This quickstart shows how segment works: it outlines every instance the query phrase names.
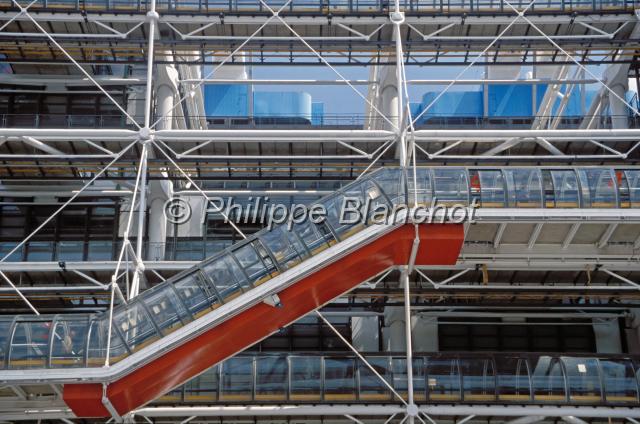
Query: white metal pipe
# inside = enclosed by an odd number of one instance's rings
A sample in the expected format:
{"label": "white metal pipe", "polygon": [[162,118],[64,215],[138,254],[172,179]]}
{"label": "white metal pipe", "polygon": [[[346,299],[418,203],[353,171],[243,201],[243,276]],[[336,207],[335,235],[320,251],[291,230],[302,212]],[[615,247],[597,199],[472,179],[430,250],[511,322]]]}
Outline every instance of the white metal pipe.
{"label": "white metal pipe", "polygon": [[[48,84],[61,84],[67,86],[93,86],[93,83],[87,78],[70,77],[62,75],[61,76],[49,75],[9,74],[0,74],[0,83],[18,85],[27,85],[42,86]],[[94,80],[102,85],[136,85],[145,83],[145,79],[138,77],[129,77],[125,78],[109,76],[95,76]],[[74,94],[79,91],[73,91]]]}
{"label": "white metal pipe", "polygon": [[[282,139],[301,141],[318,141],[337,139],[350,141],[356,139],[363,142],[380,142],[395,138],[393,132],[382,130],[286,130],[252,129],[248,130],[236,129],[225,129],[221,130],[155,130],[155,135],[168,142],[181,142],[173,139],[201,139],[206,140],[219,138],[227,140]],[[413,133],[417,140],[449,140],[472,139],[477,142],[487,139],[498,140],[516,137],[529,138],[542,137],[548,140],[558,139],[569,140],[609,139],[624,140],[636,140],[640,138],[640,129],[566,129],[548,130],[474,129],[470,130],[460,129],[436,129],[432,130],[418,130]],[[138,138],[138,131],[122,129],[82,129],[0,128],[0,137],[17,137],[30,136],[43,140],[57,139],[66,141],[88,138],[92,139],[130,141]],[[194,140],[184,140],[184,142],[191,142]]]}
{"label": "white metal pipe", "polygon": [[291,160],[311,159],[338,160],[343,160],[372,159],[372,155],[187,155],[177,154],[175,158],[183,160],[195,160],[195,161],[208,159],[209,160],[284,160],[282,161]]}
{"label": "white metal pipe", "polygon": [[[54,34],[57,39],[66,38],[74,38],[97,39],[126,39],[126,34],[119,35],[115,34],[99,34],[65,33],[61,33],[59,32]],[[39,32],[2,32],[3,37],[16,38],[35,38],[33,37],[42,38],[47,38],[48,34],[43,33]]]}
{"label": "white metal pipe", "polygon": [[[39,286],[20,287],[19,290],[24,293],[33,293],[31,294],[43,293],[49,295],[53,295],[58,292],[62,293],[73,292],[80,292],[84,291],[88,292],[105,291],[110,290],[110,286],[106,285],[99,286],[95,285],[91,286],[50,286],[45,285]],[[5,293],[16,292],[13,288],[0,287],[0,293]]]}
{"label": "white metal pipe", "polygon": [[[404,84],[403,79],[402,65],[403,57],[401,28],[399,22],[394,22],[395,53],[396,57],[396,87],[397,125],[397,141],[398,145],[400,166],[404,167],[408,166],[408,155],[406,141],[406,134],[404,130],[405,125],[404,120],[404,99],[403,88]],[[396,14],[399,14],[399,0],[395,0],[397,5]],[[413,424],[411,419],[409,424]]]}
{"label": "white metal pipe", "polygon": [[[230,417],[275,416],[291,416],[346,415],[387,416],[406,412],[402,406],[391,404],[381,404],[379,405],[296,405],[286,406],[278,405],[268,406],[252,405],[230,406],[188,407],[148,407],[139,409],[133,412],[133,416],[152,417],[179,417],[190,416],[211,417],[215,416]],[[568,416],[602,418],[640,418],[640,408],[575,406],[499,405],[492,406],[480,405],[458,405],[443,405],[421,406],[420,411],[433,416],[445,416],[466,415],[512,417],[535,416],[558,417]]]}
{"label": "white metal pipe", "polygon": [[138,137],[138,131],[123,129],[82,129],[72,128],[62,129],[22,128],[0,128],[0,136],[7,137],[15,137],[32,136],[41,140],[45,139],[56,138],[67,140],[71,138],[93,138],[106,139],[104,138],[126,140],[130,141]]}
{"label": "white metal pipe", "polygon": [[[246,195],[257,196],[279,196],[302,195],[315,195],[322,196],[334,193],[336,191],[324,190],[309,190],[295,189],[289,190],[285,189],[281,190],[267,190],[250,189],[246,190],[202,190],[202,193],[207,195],[226,196]],[[182,190],[174,192],[174,195],[179,196],[200,196],[201,192],[194,190]]]}
{"label": "white metal pipe", "polygon": [[418,130],[413,134],[417,140],[428,140],[432,139],[443,140],[451,139],[456,141],[462,138],[470,138],[476,140],[487,138],[498,139],[504,139],[516,137],[529,138],[542,137],[548,139],[568,139],[566,140],[593,138],[595,139],[608,138],[622,138],[634,140],[640,138],[640,129],[589,129],[531,130],[495,129],[435,129],[433,130]]}
{"label": "white metal pipe", "polygon": [[147,184],[147,166],[149,145],[149,141],[144,141],[140,159],[141,163],[140,170],[140,182],[139,187],[140,197],[138,209],[137,234],[135,255],[136,257],[136,267],[134,279],[134,283],[129,294],[131,299],[139,294],[139,288],[143,278],[144,278],[142,266],[142,255],[144,243],[144,235],[145,223],[147,204],[146,200]]}
{"label": "white metal pipe", "polygon": [[149,23],[149,27],[147,55],[147,74],[144,109],[144,128],[147,129],[150,127],[150,123],[152,112],[152,95],[153,79],[154,57],[154,52],[155,30],[156,24],[159,17],[155,9],[156,5],[156,0],[151,0],[146,16]]}
{"label": "white metal pipe", "polygon": [[[385,141],[394,137],[394,132],[383,130],[314,130],[316,129],[302,130],[298,129],[290,130],[252,129],[245,130],[231,129],[209,130],[175,130],[159,130],[155,131],[155,136],[164,140],[175,138],[199,138],[207,140],[216,138],[235,139],[239,137],[263,139],[280,139],[284,138],[305,140],[324,139],[324,140],[337,138],[343,140],[356,138],[366,142]],[[0,136],[7,135],[0,131]],[[640,129],[637,132],[640,137]]]}
{"label": "white metal pipe", "polygon": [[[403,285],[404,295],[405,340],[406,346],[406,362],[407,380],[408,408],[415,408],[413,380],[413,371],[412,362],[413,358],[412,345],[411,318],[411,309],[408,270],[406,266],[401,273],[401,284]],[[414,416],[410,416],[410,421],[413,421]]]}
{"label": "white metal pipe", "polygon": [[[240,85],[310,85],[314,86],[321,85],[345,85],[349,83],[353,85],[378,85],[379,81],[361,80],[326,80],[304,79],[222,79],[184,79],[179,82],[189,84],[202,82],[209,84]],[[592,84],[598,81],[591,79],[543,79],[537,78],[535,79],[465,79],[456,81],[456,85],[479,85],[484,84],[507,85],[535,85],[556,83],[573,84]],[[411,85],[445,85],[452,81],[451,79],[414,79],[405,81]],[[139,81],[132,79],[129,85]],[[124,82],[128,79],[122,79]]]}

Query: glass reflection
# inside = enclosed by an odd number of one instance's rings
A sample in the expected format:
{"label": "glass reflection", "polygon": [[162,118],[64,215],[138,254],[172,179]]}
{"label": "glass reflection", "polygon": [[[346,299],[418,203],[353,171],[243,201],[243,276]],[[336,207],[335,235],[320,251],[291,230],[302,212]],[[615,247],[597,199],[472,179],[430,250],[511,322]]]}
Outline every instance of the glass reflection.
{"label": "glass reflection", "polygon": [[578,358],[562,357],[567,379],[569,391],[570,401],[574,402],[599,403],[602,399],[602,395],[598,365],[597,359],[589,358]]}
{"label": "glass reflection", "polygon": [[88,317],[82,318],[76,318],[72,317],[66,320],[59,319],[54,322],[53,335],[51,350],[50,366],[55,368],[60,367],[81,367],[85,366],[85,348],[89,324]]}
{"label": "glass reflection", "polygon": [[455,359],[428,358],[427,363],[427,384],[430,401],[456,401],[461,399],[460,392],[460,388],[461,380],[458,368],[458,361]]}
{"label": "glass reflection", "polygon": [[633,365],[630,360],[610,360],[600,359],[599,362],[602,372],[605,396],[606,402],[620,403],[637,402],[638,398],[638,387],[634,372]]}
{"label": "glass reflection", "polygon": [[37,368],[45,368],[47,364],[49,345],[49,338],[51,325],[51,321],[20,321],[15,324],[9,354],[9,368],[14,369]]}
{"label": "glass reflection", "polygon": [[464,399],[468,401],[495,401],[495,387],[496,383],[493,362],[491,359],[469,359],[465,358],[459,360],[460,371],[462,376],[463,392]]}
{"label": "glass reflection", "polygon": [[515,357],[503,357],[496,361],[497,389],[499,394],[498,398],[502,401],[516,401],[525,402],[530,400],[531,396],[529,372],[526,359]]}
{"label": "glass reflection", "polygon": [[433,170],[434,192],[434,196],[438,204],[449,205],[468,204],[469,200],[469,191],[467,177],[467,172],[465,169],[445,168],[437,168]]}
{"label": "glass reflection", "polygon": [[581,181],[586,189],[582,191],[586,193],[585,206],[596,208],[613,208],[617,207],[616,188],[614,181],[614,176],[612,170],[606,169],[587,168],[579,170]]}
{"label": "glass reflection", "polygon": [[289,361],[291,380],[290,384],[291,400],[300,401],[319,401],[322,396],[321,392],[322,388],[322,358],[310,356],[303,357],[291,356]]}
{"label": "glass reflection", "polygon": [[[365,364],[361,361],[358,361],[359,375],[359,400],[375,400],[382,401],[389,400],[391,396],[391,392],[381,379]],[[390,362],[388,357],[368,357],[367,360],[377,373],[390,383]]]}
{"label": "glass reflection", "polygon": [[[458,358],[441,354],[433,358],[416,357],[413,362],[414,382],[414,398],[416,402],[443,402],[454,400],[470,403],[494,403],[530,404],[532,399],[530,387],[534,389],[536,401],[555,404],[600,404],[603,400],[599,384],[602,380],[606,402],[613,404],[638,404],[637,382],[632,361],[627,359],[610,359],[542,356],[538,357],[486,355],[470,358]],[[361,402],[366,403],[399,402],[382,381],[358,358],[345,356],[255,354],[239,356],[222,363],[222,392],[219,401],[232,402],[243,400],[286,402]],[[204,403],[216,400],[219,367],[214,367],[167,396],[182,396],[183,389],[185,400]],[[366,359],[402,397],[407,398],[406,359],[401,357],[371,356]],[[565,397],[565,380],[569,386],[570,397]],[[528,361],[532,364],[532,378],[529,378]],[[428,386],[429,398],[425,395]]]}
{"label": "glass reflection", "polygon": [[566,399],[565,382],[560,359],[547,356],[542,356],[531,361],[531,378],[534,395],[534,400],[540,402],[564,402]]}
{"label": "glass reflection", "polygon": [[268,401],[285,400],[287,395],[288,370],[287,357],[260,357],[256,359],[256,378],[255,399],[258,400]]}
{"label": "glass reflection", "polygon": [[324,399],[334,401],[350,401],[356,399],[355,364],[355,358],[325,358],[324,364],[325,370],[324,382],[325,384]]}
{"label": "glass reflection", "polygon": [[222,384],[220,396],[221,400],[232,401],[246,401],[251,400],[252,396],[253,376],[253,357],[238,357],[232,358],[225,361],[222,366]]}

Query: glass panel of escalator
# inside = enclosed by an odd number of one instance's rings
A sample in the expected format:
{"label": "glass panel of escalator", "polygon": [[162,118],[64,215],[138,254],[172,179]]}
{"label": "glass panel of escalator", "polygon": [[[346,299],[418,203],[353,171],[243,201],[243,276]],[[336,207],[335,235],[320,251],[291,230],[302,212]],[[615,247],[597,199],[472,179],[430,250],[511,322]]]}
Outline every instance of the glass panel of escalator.
{"label": "glass panel of escalator", "polygon": [[58,316],[54,322],[53,337],[51,350],[50,367],[55,368],[82,367],[85,365],[86,344],[89,327],[89,317],[77,316]]}
{"label": "glass panel of escalator", "polygon": [[170,285],[164,285],[155,289],[149,290],[140,295],[140,299],[146,306],[156,326],[161,330],[163,335],[168,334],[179,328],[185,323],[191,320],[190,315]]}
{"label": "glass panel of escalator", "polygon": [[[407,373],[406,358],[400,357],[392,359],[393,388],[407,401],[407,386],[408,378]],[[413,376],[414,398],[415,401],[420,402],[426,401],[425,363],[423,358],[414,358],[412,362],[413,364]]]}
{"label": "glass panel of escalator", "polygon": [[501,170],[480,170],[479,175],[481,196],[481,207],[498,208],[504,208],[506,205],[506,197],[505,182],[503,174]]}
{"label": "glass panel of escalator", "polygon": [[405,194],[404,175],[401,169],[397,168],[383,168],[371,174],[371,177],[382,190],[388,199],[394,204],[402,204],[406,203],[405,198]]}
{"label": "glass panel of escalator", "polygon": [[288,230],[286,225],[281,225],[274,228],[270,231],[258,234],[259,238],[262,243],[271,253],[282,269],[288,269],[300,263],[306,255],[304,247],[300,241],[296,237],[292,230]]}
{"label": "glass panel of escalator", "polygon": [[294,224],[292,232],[296,234],[305,245],[308,252],[312,256],[322,251],[331,245],[334,240],[335,240],[329,231],[327,230],[322,231],[321,229],[326,228],[322,224],[317,225],[308,220],[306,220],[299,224]]}
{"label": "glass panel of escalator", "polygon": [[[89,328],[89,334],[87,351],[87,366],[92,367],[100,367],[105,365],[105,359],[107,346],[108,324],[107,314],[103,314],[102,317],[91,321]],[[129,352],[126,346],[123,342],[117,330],[112,328],[109,359],[110,364],[114,364],[128,356]]]}
{"label": "glass panel of escalator", "polygon": [[[346,207],[351,206],[348,204],[343,204],[345,200],[345,195],[339,194],[323,201],[326,212],[326,223],[334,232],[341,241],[351,236],[361,228],[358,223],[357,219],[354,219],[355,214],[347,213],[342,213],[347,211]],[[346,221],[352,219],[356,222]]]}
{"label": "glass panel of escalator", "polygon": [[622,359],[599,359],[602,374],[606,403],[636,403],[638,400],[638,388],[633,366],[630,360]]}
{"label": "glass panel of escalator", "polygon": [[46,368],[48,359],[49,349],[49,340],[52,323],[48,320],[39,320],[27,321],[20,319],[15,325],[12,335],[9,356],[9,369]]}
{"label": "glass panel of escalator", "polygon": [[[364,229],[367,222],[366,216],[370,207],[371,200],[369,195],[379,200],[381,196],[380,190],[376,187],[368,184],[365,186],[366,180],[362,180],[344,187],[344,196],[338,205],[337,201],[340,220],[342,221],[339,226],[340,230],[340,237],[344,239]],[[365,194],[365,188],[369,190],[369,194]],[[335,225],[332,221],[331,225]]]}
{"label": "glass panel of escalator", "polygon": [[264,248],[255,240],[231,251],[249,279],[249,282],[255,286],[257,286],[269,280],[277,273],[275,267]]}
{"label": "glass panel of escalator", "polygon": [[510,207],[525,208],[542,208],[542,177],[539,169],[531,168],[526,168],[512,169],[508,168],[504,170],[509,189],[508,194],[508,202]]}
{"label": "glass panel of escalator", "polygon": [[614,175],[612,169],[602,168],[586,168],[578,170],[583,191],[583,207],[600,208],[617,208],[616,189],[616,185],[614,182]]}
{"label": "glass panel of escalator", "polygon": [[626,170],[625,174],[629,189],[630,207],[635,208],[640,208],[640,170]]}
{"label": "glass panel of escalator", "polygon": [[198,376],[190,380],[185,384],[184,399],[187,402],[212,402],[217,400],[219,377],[219,366],[216,365]]}
{"label": "glass panel of escalator", "polygon": [[417,204],[423,206],[431,206],[433,191],[431,177],[431,172],[429,168],[416,168],[414,176],[413,167],[408,173],[407,181],[408,189],[408,199],[410,205],[414,205],[417,198]]}
{"label": "glass panel of escalator", "polygon": [[322,357],[304,356],[290,356],[289,363],[291,376],[290,399],[293,401],[317,401],[321,400],[322,377],[321,367],[322,363]]}
{"label": "glass panel of escalator", "polygon": [[535,402],[556,403],[562,403],[566,402],[566,397],[564,377],[560,359],[548,356],[542,356],[530,359],[531,378]]}
{"label": "glass panel of escalator", "polygon": [[327,401],[352,401],[356,399],[355,362],[355,358],[325,357],[324,368],[325,375],[324,378],[325,383],[324,392],[324,399]]}
{"label": "glass panel of escalator", "polygon": [[556,208],[580,208],[580,201],[578,180],[574,170],[551,170],[550,172],[553,183],[554,203]]}
{"label": "glass panel of escalator", "polygon": [[495,363],[496,367],[497,381],[498,400],[505,402],[525,403],[531,401],[531,396],[529,372],[526,359],[519,357],[497,357]]}
{"label": "glass panel of escalator", "polygon": [[602,394],[599,371],[598,360],[594,358],[561,357],[567,376],[567,381],[569,392],[569,398],[571,403],[586,403],[593,404],[602,402]]}
{"label": "glass panel of escalator", "polygon": [[467,173],[465,169],[457,168],[433,168],[434,194],[435,201],[439,204],[446,205],[464,205],[468,204],[469,198],[469,193],[467,177]]}
{"label": "glass panel of escalator", "polygon": [[[391,392],[388,388],[374,372],[362,361],[358,359],[359,383],[359,400],[364,401],[389,401],[391,397]],[[377,373],[381,376],[390,384],[391,382],[390,361],[390,357],[366,357],[367,362],[375,369]]]}
{"label": "glass panel of escalator", "polygon": [[87,345],[87,367],[93,367],[102,366],[105,364],[106,340],[106,333],[103,334],[100,330],[102,320],[92,319],[89,325],[89,333]]}
{"label": "glass panel of escalator", "polygon": [[[384,194],[381,188],[373,180],[369,179],[362,182],[362,186],[364,197],[363,216],[367,224],[380,223],[380,215],[382,211],[388,210],[392,210],[393,206],[390,199]],[[425,181],[429,174],[424,172],[419,172],[418,189],[418,202],[431,202],[431,195],[430,191],[423,188],[429,181]]]}
{"label": "glass panel of escalator", "polygon": [[495,387],[496,382],[493,361],[489,358],[461,358],[459,361],[460,370],[462,375],[463,395],[465,401],[478,402],[493,402],[496,400]]}
{"label": "glass panel of escalator", "polygon": [[456,359],[432,357],[427,359],[427,380],[429,400],[434,401],[459,401],[461,398],[461,380],[459,372],[457,360]]}
{"label": "glass panel of escalator", "polygon": [[204,283],[214,285],[209,290],[218,294],[223,300],[228,301],[236,297],[244,291],[250,290],[251,286],[248,282],[246,277],[239,265],[230,254],[225,253],[214,260],[208,263],[203,266],[203,271],[206,276]]}
{"label": "glass panel of escalator", "polygon": [[10,341],[11,328],[15,317],[2,316],[4,317],[0,317],[0,370],[6,366],[6,361],[8,358],[8,353],[9,349]]}
{"label": "glass panel of escalator", "polygon": [[222,363],[222,383],[220,396],[220,400],[227,401],[248,401],[252,400],[253,392],[253,357],[243,357],[241,356],[228,359]]}
{"label": "glass panel of escalator", "polygon": [[212,306],[204,289],[195,272],[185,276],[176,282],[174,283],[174,287],[194,318],[195,320],[208,312],[212,311]]}
{"label": "glass panel of escalator", "polygon": [[159,339],[160,336],[153,325],[147,312],[138,299],[126,305],[126,308],[120,308],[114,311],[113,321],[131,351],[134,352]]}
{"label": "glass panel of escalator", "polygon": [[284,356],[267,356],[265,357],[256,357],[256,377],[255,400],[260,401],[283,401],[287,399],[288,379],[288,369],[287,358]]}

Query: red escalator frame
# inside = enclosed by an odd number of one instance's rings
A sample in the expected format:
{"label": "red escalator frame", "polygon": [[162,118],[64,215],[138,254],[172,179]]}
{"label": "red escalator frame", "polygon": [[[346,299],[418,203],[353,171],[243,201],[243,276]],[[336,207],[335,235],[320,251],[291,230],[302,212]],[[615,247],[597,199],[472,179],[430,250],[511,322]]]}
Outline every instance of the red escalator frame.
{"label": "red escalator frame", "polygon": [[[365,245],[317,271],[278,293],[283,306],[277,309],[262,303],[258,304],[144,365],[118,380],[109,384],[107,388],[107,397],[119,414],[123,415],[155,399],[219,362],[243,350],[281,328],[332,300],[393,265],[406,264],[409,259],[415,232],[413,225],[404,225]],[[463,226],[459,224],[427,224],[419,227],[420,246],[415,263],[421,265],[451,265],[456,263],[463,241]],[[106,417],[111,416],[102,402],[102,385],[95,383],[83,384],[64,384],[63,399],[77,417]]]}

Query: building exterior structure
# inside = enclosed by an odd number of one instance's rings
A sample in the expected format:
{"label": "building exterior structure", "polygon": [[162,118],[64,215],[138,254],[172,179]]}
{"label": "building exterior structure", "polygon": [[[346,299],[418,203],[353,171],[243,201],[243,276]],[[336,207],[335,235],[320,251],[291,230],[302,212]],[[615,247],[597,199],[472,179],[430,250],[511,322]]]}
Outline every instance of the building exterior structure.
{"label": "building exterior structure", "polygon": [[[0,0],[0,280],[0,422],[230,422],[481,423],[638,423],[640,415],[640,143],[637,1],[550,1],[300,1]],[[380,225],[374,211],[394,209],[394,218]],[[314,208],[324,211],[323,220],[297,219]]]}

